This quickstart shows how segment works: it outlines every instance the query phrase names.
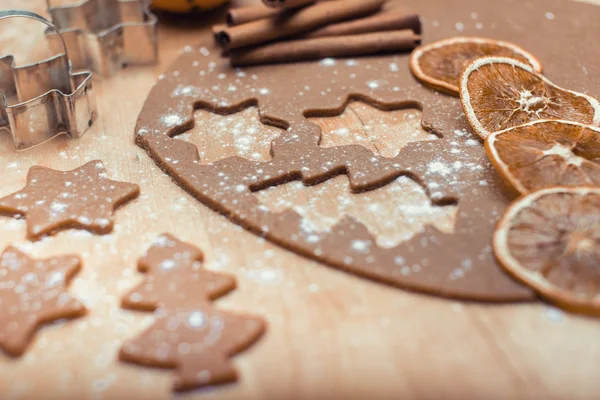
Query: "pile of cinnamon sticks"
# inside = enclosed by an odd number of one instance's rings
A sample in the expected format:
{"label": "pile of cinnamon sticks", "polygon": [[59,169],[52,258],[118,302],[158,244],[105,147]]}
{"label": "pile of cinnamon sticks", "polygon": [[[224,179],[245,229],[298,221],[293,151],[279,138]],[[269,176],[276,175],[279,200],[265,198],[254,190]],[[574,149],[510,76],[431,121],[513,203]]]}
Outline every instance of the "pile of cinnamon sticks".
{"label": "pile of cinnamon sticks", "polygon": [[421,22],[418,15],[394,6],[386,0],[263,0],[264,5],[257,5],[230,9],[227,16],[227,24],[213,26],[215,39],[229,57],[233,66],[240,66],[316,60],[328,57],[346,57],[395,52],[410,51],[420,44]]}

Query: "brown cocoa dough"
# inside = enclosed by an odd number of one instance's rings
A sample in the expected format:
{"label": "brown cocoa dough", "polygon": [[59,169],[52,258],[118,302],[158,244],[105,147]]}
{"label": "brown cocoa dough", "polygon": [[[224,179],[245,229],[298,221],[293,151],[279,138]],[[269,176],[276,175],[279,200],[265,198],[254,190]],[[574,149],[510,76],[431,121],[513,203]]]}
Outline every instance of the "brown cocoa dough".
{"label": "brown cocoa dough", "polygon": [[[135,135],[136,141],[173,180],[201,202],[251,231],[283,247],[336,268],[402,288],[453,298],[498,302],[530,300],[536,298],[532,292],[506,275],[495,261],[490,246],[495,223],[511,199],[504,191],[484,152],[483,144],[469,128],[458,99],[436,92],[421,85],[410,73],[407,54],[311,62],[302,64],[272,65],[232,69],[208,34],[198,46],[180,57],[152,90],[140,114]],[[449,0],[442,5],[436,0],[406,0],[398,3],[423,16],[424,43],[452,36],[480,36],[510,41],[530,51],[540,59],[550,80],[566,88],[598,96],[600,91],[600,49],[595,42],[600,35],[600,9],[590,5],[559,0],[505,0],[501,1]],[[423,186],[435,204],[458,203],[459,210],[454,234],[444,234],[430,227],[408,241],[390,249],[379,248],[365,226],[347,217],[327,232],[308,232],[300,216],[291,210],[275,214],[261,206],[253,192],[292,180],[301,180],[307,185],[317,184],[340,174],[347,174],[352,191],[364,191],[385,185],[401,175],[407,175]],[[304,117],[340,114],[349,100],[361,100],[384,110],[406,107],[422,108],[422,126],[441,138],[433,141],[410,143],[394,158],[383,158],[359,145],[320,148],[321,129]],[[193,110],[203,108],[224,114],[234,113],[252,105],[259,106],[263,123],[289,128],[271,143],[272,160],[260,163],[234,156],[201,166],[197,147],[175,137],[193,126]]]}

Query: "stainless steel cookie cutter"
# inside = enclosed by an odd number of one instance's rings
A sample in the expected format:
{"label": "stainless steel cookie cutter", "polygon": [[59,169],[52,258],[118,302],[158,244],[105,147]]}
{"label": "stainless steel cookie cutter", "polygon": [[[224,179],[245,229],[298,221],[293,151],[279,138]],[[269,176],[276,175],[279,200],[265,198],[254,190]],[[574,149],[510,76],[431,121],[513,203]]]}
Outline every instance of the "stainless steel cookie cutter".
{"label": "stainless steel cookie cutter", "polygon": [[[67,45],[74,70],[90,70],[105,76],[113,75],[125,64],[149,64],[154,63],[158,60],[157,27],[157,17],[151,13],[143,0],[85,0],[71,5],[51,7],[51,0],[47,0],[48,8],[52,21],[62,35]],[[60,44],[52,30],[47,30],[48,35],[54,50]]]}
{"label": "stainless steel cookie cutter", "polygon": [[[20,151],[42,143],[62,133],[74,138],[82,137],[97,118],[96,108],[90,72],[72,74],[66,43],[60,54],[38,62],[16,67],[13,55],[3,56],[0,60],[0,128],[9,128],[15,147]],[[17,17],[32,19],[46,24],[49,29],[55,29],[51,23],[37,14],[25,11],[0,11],[0,20]]]}

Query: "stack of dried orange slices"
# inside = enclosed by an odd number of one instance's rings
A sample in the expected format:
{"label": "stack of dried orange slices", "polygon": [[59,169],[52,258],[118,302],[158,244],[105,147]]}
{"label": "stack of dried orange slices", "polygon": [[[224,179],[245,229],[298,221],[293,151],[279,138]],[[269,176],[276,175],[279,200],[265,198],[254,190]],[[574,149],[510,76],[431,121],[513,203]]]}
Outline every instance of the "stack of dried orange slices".
{"label": "stack of dried orange slices", "polygon": [[410,64],[413,74],[426,85],[460,97],[464,112],[472,128],[485,142],[486,152],[497,171],[521,196],[510,205],[498,224],[493,239],[494,251],[498,260],[508,272],[535,290],[543,297],[565,308],[579,312],[600,313],[600,127],[600,103],[590,96],[561,88],[541,75],[542,65],[531,53],[511,43],[482,38],[456,37],[421,46],[412,53]]}

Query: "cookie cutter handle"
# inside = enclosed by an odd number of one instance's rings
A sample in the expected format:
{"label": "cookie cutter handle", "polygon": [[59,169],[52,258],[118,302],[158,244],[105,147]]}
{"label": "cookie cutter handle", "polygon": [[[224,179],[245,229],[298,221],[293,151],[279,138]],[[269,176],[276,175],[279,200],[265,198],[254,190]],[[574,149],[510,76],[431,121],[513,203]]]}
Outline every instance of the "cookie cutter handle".
{"label": "cookie cutter handle", "polygon": [[[35,13],[23,10],[9,10],[5,11],[0,11],[0,21],[11,18],[22,18],[34,20],[41,23],[56,32],[62,44],[62,52],[45,60],[12,68],[14,65],[14,58],[10,57],[10,63],[4,66],[8,71],[4,74],[7,81],[0,85],[0,90],[2,90],[7,100],[9,98],[16,99],[18,103],[27,102],[55,89],[65,93],[72,93],[74,84],[71,79],[71,65],[66,42],[55,26],[49,21],[43,17]],[[12,75],[12,79],[8,78]]]}
{"label": "cookie cutter handle", "polygon": [[33,20],[44,25],[49,29],[56,32],[62,43],[63,51],[49,58],[28,64],[16,66],[13,55],[8,54],[0,58],[0,128],[6,128],[10,131],[17,150],[25,149],[44,142],[63,132],[72,137],[80,137],[93,121],[95,108],[90,99],[91,86],[90,75],[73,75],[65,40],[53,24],[38,14],[22,10],[0,11],[0,21],[11,18],[21,18]]}
{"label": "cookie cutter handle", "polygon": [[11,18],[26,18],[35,20],[44,24],[49,28],[53,30],[59,37],[61,41],[63,48],[65,56],[69,59],[67,47],[66,43],[59,30],[49,21],[43,17],[38,14],[29,11],[23,10],[2,10],[0,13],[0,20]]}

